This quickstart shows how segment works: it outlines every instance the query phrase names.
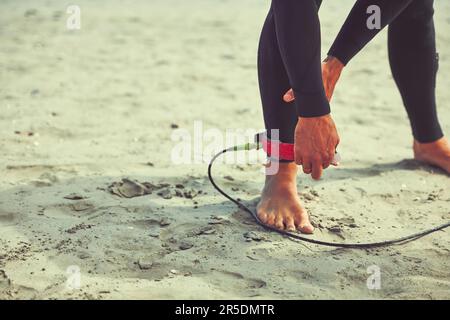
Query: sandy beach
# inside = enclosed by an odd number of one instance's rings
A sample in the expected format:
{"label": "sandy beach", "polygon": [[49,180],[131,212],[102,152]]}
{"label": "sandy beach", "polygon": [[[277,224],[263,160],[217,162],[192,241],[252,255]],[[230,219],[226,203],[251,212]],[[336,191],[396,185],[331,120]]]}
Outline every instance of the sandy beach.
{"label": "sandy beach", "polygon": [[[193,133],[195,121],[201,121],[204,130],[263,129],[263,122],[256,70],[256,55],[259,35],[269,4],[269,0],[171,0],[77,1],[81,14],[81,29],[67,29],[67,3],[59,1],[3,0],[0,5],[0,254],[0,299],[450,299],[450,230],[441,231],[406,245],[367,250],[335,249],[293,241],[257,226],[250,215],[240,210],[214,190],[206,177],[206,163],[196,163],[194,149],[191,163],[173,164],[174,131],[182,129]],[[389,68],[385,30],[345,69],[332,102],[332,112],[341,136],[342,165],[326,170],[323,179],[317,182],[302,174],[298,179],[300,195],[317,228],[312,238],[340,242],[364,242],[391,239],[450,221],[450,178],[443,171],[412,160],[412,138],[408,120]],[[435,15],[440,67],[437,86],[438,111],[444,131],[450,134],[450,1],[436,0]],[[260,165],[220,164],[214,169],[218,182],[236,197],[255,205],[264,180]],[[325,0],[321,12],[324,56],[354,2]],[[381,283],[378,289],[368,288],[367,281],[374,266],[380,271]]]}

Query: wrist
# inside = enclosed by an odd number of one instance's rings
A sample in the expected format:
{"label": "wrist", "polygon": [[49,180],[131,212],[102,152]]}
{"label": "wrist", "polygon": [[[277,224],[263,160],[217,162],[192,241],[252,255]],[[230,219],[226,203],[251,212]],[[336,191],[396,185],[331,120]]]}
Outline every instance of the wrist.
{"label": "wrist", "polygon": [[325,62],[324,63],[330,71],[336,71],[341,72],[345,66],[338,58],[330,55],[328,55],[323,62]]}
{"label": "wrist", "polygon": [[325,115],[314,117],[303,117],[299,116],[298,119],[298,121],[303,120],[322,120],[329,119],[331,118],[331,114],[330,113]]}

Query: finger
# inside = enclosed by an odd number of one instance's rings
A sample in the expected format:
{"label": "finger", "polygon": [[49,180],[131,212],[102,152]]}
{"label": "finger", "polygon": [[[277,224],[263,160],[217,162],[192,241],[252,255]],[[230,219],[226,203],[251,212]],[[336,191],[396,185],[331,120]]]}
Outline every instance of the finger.
{"label": "finger", "polygon": [[312,172],[312,168],[311,161],[307,159],[303,159],[302,161],[302,165],[303,171],[305,174],[310,174]]}
{"label": "finger", "polygon": [[339,154],[340,153],[335,153],[333,158],[331,162],[332,165],[334,166],[338,166],[340,164],[341,158]]}
{"label": "finger", "polygon": [[332,160],[332,156],[328,155],[324,155],[323,157],[322,155],[322,165],[323,169],[327,169],[331,164]]}
{"label": "finger", "polygon": [[291,88],[288,92],[287,91],[283,97],[283,100],[288,103],[294,101],[295,99],[294,94],[292,89]]}
{"label": "finger", "polygon": [[327,99],[330,103],[334,92],[334,87],[333,83],[331,83],[327,82],[325,86],[325,90]]}
{"label": "finger", "polygon": [[312,177],[314,180],[318,180],[320,179],[322,175],[323,169],[321,161],[315,161],[312,165]]}
{"label": "finger", "polygon": [[297,148],[294,148],[294,159],[296,164],[298,165],[302,165],[303,163],[302,155],[301,154]]}
{"label": "finger", "polygon": [[333,94],[333,90],[328,90],[326,94],[326,95],[328,102],[332,102],[331,101]]}
{"label": "finger", "polygon": [[329,75],[327,73],[323,73],[324,78],[325,76],[324,83],[325,94],[326,96],[328,101],[330,102],[331,100],[332,94],[330,94],[330,86],[328,80],[328,78],[325,78]]}

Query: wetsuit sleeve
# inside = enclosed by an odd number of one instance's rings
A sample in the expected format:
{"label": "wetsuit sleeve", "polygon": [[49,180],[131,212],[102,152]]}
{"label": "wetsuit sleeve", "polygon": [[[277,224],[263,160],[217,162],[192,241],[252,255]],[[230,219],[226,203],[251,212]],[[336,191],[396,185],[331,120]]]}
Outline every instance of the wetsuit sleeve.
{"label": "wetsuit sleeve", "polygon": [[[328,55],[336,57],[345,65],[368,43],[386,26],[390,23],[413,1],[423,1],[421,0],[358,0],[355,4],[330,49]],[[369,9],[374,5],[378,6],[380,14],[380,28],[368,28],[368,20],[375,13]]]}
{"label": "wetsuit sleeve", "polygon": [[318,3],[314,0],[272,0],[272,7],[274,15],[275,26],[279,49],[290,83],[294,92],[297,115],[301,117],[316,117],[325,115],[330,113],[330,108],[323,85],[321,67],[321,45],[320,24],[318,14]]}

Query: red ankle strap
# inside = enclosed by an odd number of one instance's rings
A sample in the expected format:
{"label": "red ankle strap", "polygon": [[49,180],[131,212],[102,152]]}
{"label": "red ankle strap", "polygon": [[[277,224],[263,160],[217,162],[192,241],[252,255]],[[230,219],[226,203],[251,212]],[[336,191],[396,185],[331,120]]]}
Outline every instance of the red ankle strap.
{"label": "red ankle strap", "polygon": [[295,157],[294,156],[294,144],[285,143],[274,140],[268,139],[266,133],[261,133],[257,135],[257,139],[262,145],[263,149],[269,157],[272,157],[278,160],[283,160],[294,161]]}

